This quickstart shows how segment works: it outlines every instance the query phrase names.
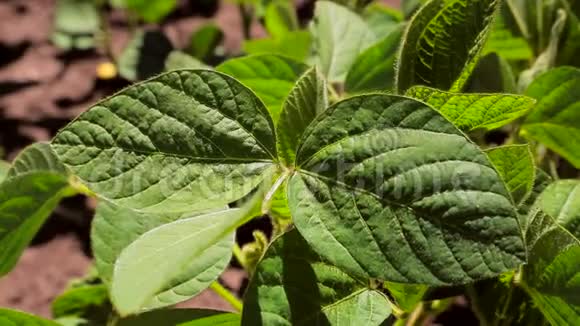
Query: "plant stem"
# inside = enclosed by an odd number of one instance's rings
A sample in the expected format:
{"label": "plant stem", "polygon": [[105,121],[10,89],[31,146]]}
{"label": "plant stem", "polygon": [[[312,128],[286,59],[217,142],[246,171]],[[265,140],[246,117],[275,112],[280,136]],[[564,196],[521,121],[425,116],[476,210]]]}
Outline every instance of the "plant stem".
{"label": "plant stem", "polygon": [[424,303],[420,302],[415,309],[409,317],[406,324],[408,326],[418,326],[423,325],[424,321],[427,316],[428,315],[424,313],[425,311]]}
{"label": "plant stem", "polygon": [[239,311],[242,311],[243,305],[241,301],[237,298],[217,281],[214,281],[210,286],[210,288],[226,301],[235,309]]}
{"label": "plant stem", "polygon": [[234,243],[233,250],[233,254],[236,259],[238,262],[246,272],[250,272],[248,264],[244,254],[243,253],[240,247],[237,243]]}
{"label": "plant stem", "polygon": [[289,176],[290,175],[292,171],[290,170],[285,170],[278,178],[274,183],[266,194],[263,201],[261,208],[261,211],[264,215],[269,213],[271,208],[271,204],[272,200],[276,193],[278,189]]}
{"label": "plant stem", "polygon": [[556,159],[552,156],[554,155],[550,155],[550,156],[548,159],[549,170],[551,175],[554,180],[559,180],[560,178],[558,174],[558,169]]}

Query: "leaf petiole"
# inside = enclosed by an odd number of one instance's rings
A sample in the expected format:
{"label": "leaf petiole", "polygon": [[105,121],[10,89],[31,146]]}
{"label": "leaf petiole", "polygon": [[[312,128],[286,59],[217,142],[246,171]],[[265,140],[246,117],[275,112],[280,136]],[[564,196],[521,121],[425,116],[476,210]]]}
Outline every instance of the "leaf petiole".
{"label": "leaf petiole", "polygon": [[279,188],[290,175],[293,171],[294,170],[289,169],[285,169],[283,173],[281,174],[268,191],[265,196],[261,207],[261,211],[264,215],[268,214],[271,208],[272,202],[272,200],[276,193]]}
{"label": "leaf petiole", "polygon": [[214,281],[210,286],[211,289],[217,294],[230,304],[232,307],[238,311],[242,311],[243,306],[242,302],[229,291],[221,285],[218,281]]}

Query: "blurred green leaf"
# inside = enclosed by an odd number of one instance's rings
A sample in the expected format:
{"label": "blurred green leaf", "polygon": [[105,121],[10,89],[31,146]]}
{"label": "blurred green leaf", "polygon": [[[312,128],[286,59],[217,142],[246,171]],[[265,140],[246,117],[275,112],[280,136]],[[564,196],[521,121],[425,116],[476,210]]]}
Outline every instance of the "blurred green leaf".
{"label": "blurred green leaf", "polygon": [[12,310],[0,308],[0,325],[13,326],[11,325],[18,326],[61,326],[55,322],[22,312],[16,310]]}
{"label": "blurred green leaf", "polygon": [[213,23],[207,23],[195,31],[191,36],[189,45],[187,48],[187,53],[192,56],[202,61],[207,61],[213,56],[216,48],[222,43],[224,36],[223,31],[218,26]]}
{"label": "blurred green leaf", "polygon": [[9,272],[15,265],[23,251],[28,245],[50,214],[56,207],[62,198],[75,192],[69,188],[67,178],[51,172],[32,172],[4,180],[0,185],[0,276]]}
{"label": "blurred green leaf", "polygon": [[517,89],[515,76],[510,63],[496,53],[490,53],[481,58],[473,72],[468,85],[468,93],[517,93]]}
{"label": "blurred green leaf", "polygon": [[347,74],[358,55],[375,43],[377,39],[374,33],[359,15],[340,5],[327,1],[316,1],[315,16],[311,27],[311,31],[313,35],[313,46],[315,61],[321,71],[327,78],[329,82],[343,82]]}
{"label": "blurred green leaf", "polygon": [[170,41],[162,32],[158,31],[149,30],[147,31],[139,31],[135,33],[123,51],[118,59],[118,67],[120,75],[128,80],[133,81],[146,79],[160,73],[164,70],[166,59],[172,51],[173,47]]}
{"label": "blurred green leaf", "polygon": [[275,0],[270,2],[266,8],[265,21],[265,25],[268,32],[273,38],[282,38],[286,33],[298,30],[299,26],[294,6],[289,0]]}
{"label": "blurred green leaf", "polygon": [[75,317],[89,321],[85,325],[89,326],[94,325],[94,326],[106,324],[110,314],[112,311],[112,307],[108,297],[108,292],[106,286],[101,283],[96,285],[84,285],[72,288],[59,295],[52,303],[52,314],[54,318]]}
{"label": "blurred green leaf", "polygon": [[512,31],[506,26],[502,15],[498,15],[496,19],[487,42],[484,48],[483,55],[495,52],[503,58],[509,60],[530,60],[534,55],[533,51],[525,38],[514,35]]}
{"label": "blurred green leaf", "polygon": [[227,312],[201,309],[163,309],[155,311],[143,313],[135,316],[128,317],[117,322],[117,326],[240,326],[241,315]]}
{"label": "blurred green leaf", "polygon": [[307,69],[305,64],[283,56],[264,54],[231,59],[226,61],[217,67],[216,70],[232,76],[252,90],[261,99],[268,109],[275,124],[277,122],[284,102],[296,82]]}
{"label": "blurred green leaf", "polygon": [[188,54],[178,50],[175,50],[170,53],[165,62],[165,70],[168,71],[182,69],[206,69],[211,68],[196,58],[191,56]]}
{"label": "blurred green leaf", "polygon": [[162,20],[176,8],[179,1],[175,0],[117,0],[117,2],[123,2],[122,6],[134,12],[140,16],[144,21],[151,23],[156,23]]}
{"label": "blurred green leaf", "polygon": [[289,32],[278,38],[268,38],[247,40],[243,42],[242,46],[244,51],[249,54],[276,54],[285,56],[301,62],[304,62],[310,53],[312,40],[309,32],[305,31],[292,31],[294,32]]}
{"label": "blurred green leaf", "polygon": [[95,43],[95,36],[100,27],[100,20],[97,6],[95,0],[57,0],[54,16],[54,24],[52,38],[53,43],[64,50],[77,49],[85,50],[94,47]]}
{"label": "blurred green leaf", "polygon": [[403,12],[405,18],[409,18],[423,5],[429,1],[427,0],[402,0],[401,3],[401,8]]}
{"label": "blurred green leaf", "polygon": [[403,34],[403,27],[399,27],[381,41],[367,49],[357,57],[347,75],[345,83],[345,92],[354,93],[377,90],[388,91],[392,90],[395,83],[395,78],[396,74],[395,67],[397,54]]}
{"label": "blurred green leaf", "polygon": [[395,9],[378,2],[374,2],[365,7],[365,8],[361,15],[365,21],[377,37],[379,39],[383,39],[400,26],[400,25],[403,20],[402,13]]}
{"label": "blurred green leaf", "polygon": [[38,143],[25,148],[16,158],[7,173],[7,177],[0,185],[0,276],[6,274],[13,268],[23,251],[62,198],[76,194],[74,190],[69,186],[68,177],[62,165],[47,144]]}

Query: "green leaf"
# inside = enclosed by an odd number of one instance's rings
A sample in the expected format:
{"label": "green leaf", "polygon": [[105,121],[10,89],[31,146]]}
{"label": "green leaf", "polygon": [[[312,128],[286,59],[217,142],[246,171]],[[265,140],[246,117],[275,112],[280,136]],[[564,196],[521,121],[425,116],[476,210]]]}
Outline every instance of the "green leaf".
{"label": "green leaf", "polygon": [[34,172],[10,178],[0,184],[0,276],[9,272],[15,265],[23,251],[62,198],[71,194],[72,190],[69,188],[67,178],[51,172]]}
{"label": "green leaf", "polygon": [[52,314],[54,318],[77,317],[89,320],[95,325],[101,325],[106,324],[112,309],[108,296],[108,292],[105,285],[100,284],[96,285],[84,285],[70,289],[57,297],[52,304]]}
{"label": "green leaf", "polygon": [[117,65],[121,76],[131,81],[146,79],[162,72],[165,66],[165,62],[167,58],[172,51],[173,47],[169,39],[161,32],[152,30],[146,31],[139,31],[135,33],[119,57]]}
{"label": "green leaf", "polygon": [[165,62],[165,70],[167,71],[183,69],[209,69],[211,68],[199,60],[181,51],[175,50],[170,53]]}
{"label": "green leaf", "polygon": [[229,263],[234,242],[234,230],[248,218],[245,209],[229,209],[221,211],[204,214],[162,225],[143,234],[123,250],[115,263],[111,291],[112,301],[121,315],[133,314],[156,308],[172,305],[190,298],[201,292],[217,279]]}
{"label": "green leaf", "polygon": [[309,56],[312,42],[310,33],[306,31],[292,31],[294,32],[289,32],[278,38],[268,38],[247,40],[243,42],[242,47],[246,53],[255,55],[264,54],[275,54],[284,56],[302,62]]}
{"label": "green leaf", "polygon": [[307,243],[296,230],[292,230],[275,240],[259,263],[245,296],[242,320],[243,325],[366,325],[370,326],[379,325],[388,318],[391,312],[390,304],[385,296],[378,291],[367,288],[367,283],[337,268],[313,252]]}
{"label": "green leaf", "polygon": [[580,304],[577,294],[580,290],[580,264],[580,241],[556,223],[554,219],[540,210],[536,210],[530,214],[529,226],[526,233],[526,240],[529,253],[528,264],[524,266],[522,285],[531,297],[538,308],[550,322],[553,325],[575,325],[580,323]]}
{"label": "green leaf", "polygon": [[328,1],[317,1],[315,11],[313,23],[311,30],[313,34],[314,44],[315,60],[322,73],[326,76],[329,82],[342,82],[359,54],[375,43],[377,39],[375,35],[368,25],[357,14],[342,6]]}
{"label": "green leaf", "polygon": [[531,193],[534,185],[535,177],[535,171],[534,158],[531,152],[529,145],[509,145],[492,148],[487,150],[486,153],[505,183],[516,205],[520,205]]}
{"label": "green leaf", "polygon": [[306,70],[307,66],[299,62],[282,56],[274,55],[257,55],[231,59],[218,66],[216,69],[235,78],[255,92],[267,107],[274,122],[278,120],[284,102],[296,82],[299,78]]}
{"label": "green leaf", "polygon": [[214,54],[215,50],[223,40],[224,34],[220,28],[215,24],[210,22],[210,23],[205,24],[194,32],[191,36],[189,45],[187,49],[187,53],[192,56],[201,60],[209,60]]}
{"label": "green leaf", "polygon": [[95,1],[91,0],[57,0],[54,18],[54,24],[52,38],[53,43],[57,46],[65,50],[76,49],[84,49],[93,48],[95,41],[95,34],[99,31],[100,25],[99,13]]}
{"label": "green leaf", "polygon": [[168,310],[161,310],[149,312],[122,319],[117,324],[117,326],[198,326],[239,326],[241,321],[240,315],[232,313],[228,313],[217,311],[198,309],[172,309]]}
{"label": "green leaf", "polygon": [[177,0],[123,0],[125,3],[126,8],[127,8],[138,14],[144,21],[151,23],[155,23],[160,21],[173,11],[177,5]]}
{"label": "green leaf", "polygon": [[299,79],[294,87],[290,92],[284,104],[277,127],[278,155],[282,162],[289,166],[293,165],[299,141],[304,131],[314,118],[326,108],[328,104],[326,82],[316,68],[311,68]]}
{"label": "green leaf", "polygon": [[525,94],[539,100],[536,107],[528,116],[522,127],[522,136],[540,142],[572,163],[575,167],[580,168],[580,126],[577,122],[580,115],[579,107],[580,99],[580,70],[570,67],[559,67],[539,76],[529,87]]}
{"label": "green leaf", "polygon": [[175,213],[145,213],[122,207],[113,204],[106,201],[100,201],[96,209],[95,215],[92,223],[91,236],[91,244],[97,270],[100,278],[110,287],[112,280],[115,260],[117,260],[123,249],[127,247],[145,233],[158,227],[191,216],[191,214]]}
{"label": "green leaf", "polygon": [[403,27],[396,29],[381,41],[367,49],[357,57],[347,75],[345,83],[345,90],[350,93],[378,90],[392,90],[395,80],[395,64],[397,52],[400,44],[403,31]]}
{"label": "green leaf", "polygon": [[467,93],[517,93],[517,88],[514,73],[510,64],[506,60],[494,53],[490,53],[481,58],[481,59],[478,63],[469,82]]}
{"label": "green leaf", "polygon": [[[558,65],[565,65],[580,66],[580,22],[576,13],[580,13],[580,10],[576,9],[576,11],[566,8],[568,18],[567,21],[567,32],[565,38],[560,44],[561,48],[558,52]],[[580,1],[576,1],[575,4],[577,7],[580,3]]]}
{"label": "green leaf", "polygon": [[556,181],[546,188],[539,198],[539,207],[550,216],[554,218],[555,222],[562,226],[575,236],[575,237],[580,238],[580,181],[576,180],[560,180]]}
{"label": "green leaf", "polygon": [[403,311],[411,313],[422,300],[424,296],[430,288],[424,285],[410,284],[405,284],[389,282],[385,282],[385,286],[393,297],[398,307],[402,309]]}
{"label": "green leaf", "polygon": [[295,9],[293,4],[286,0],[274,0],[267,5],[264,19],[266,28],[271,37],[278,38],[282,37],[289,32],[297,30],[299,28],[298,19],[296,15]]}
{"label": "green leaf", "polygon": [[151,213],[189,212],[223,206],[248,194],[272,168],[276,150],[273,124],[265,107],[251,91],[230,77],[213,71],[197,70],[184,70],[164,74],[126,89],[112,97],[98,103],[59,132],[52,142],[52,146],[61,159],[92,191],[116,204]]}
{"label": "green leaf", "polygon": [[69,186],[67,172],[48,144],[38,143],[27,147],[14,160],[12,166],[6,173],[7,177],[0,185],[0,276],[6,274],[13,268],[23,251],[62,198],[76,193]]}
{"label": "green leaf", "polygon": [[535,103],[534,99],[525,96],[506,94],[461,94],[441,91],[434,89],[420,86],[411,88],[407,93],[407,95],[427,103],[438,111],[456,126],[463,131],[470,131],[478,129],[490,130],[499,128],[528,113]]}
{"label": "green leaf", "polygon": [[398,66],[397,87],[399,93],[403,93],[413,85],[423,85],[456,92],[462,90],[477,62],[492,24],[494,14],[499,4],[498,0],[433,0],[422,7],[410,22],[401,48],[400,61]]}
{"label": "green leaf", "polygon": [[532,59],[534,55],[533,51],[528,42],[525,38],[514,35],[512,31],[507,27],[502,15],[498,15],[487,42],[482,53],[487,54],[493,52],[498,54],[503,58],[509,60],[528,60]]}
{"label": "green leaf", "polygon": [[7,326],[61,326],[53,321],[48,320],[32,315],[19,311],[0,308],[0,324]]}
{"label": "green leaf", "polygon": [[463,284],[494,276],[523,264],[526,256],[516,212],[504,183],[485,154],[439,113],[423,103],[409,98],[377,94],[350,98],[327,109],[309,127],[304,134],[297,157],[298,169],[288,183],[289,204],[296,226],[315,251],[346,272],[362,278],[370,277],[393,282],[432,285]]}
{"label": "green leaf", "polygon": [[520,223],[521,226],[525,231],[527,222],[525,218],[529,213],[532,207],[535,203],[537,199],[547,186],[552,183],[552,178],[545,172],[541,168],[536,168],[535,173],[535,178],[532,190],[529,196],[518,206],[519,215],[524,218],[520,218]]}
{"label": "green leaf", "polygon": [[402,0],[401,3],[401,7],[405,17],[407,18],[412,16],[421,6],[427,2],[429,1],[427,0]]}
{"label": "green leaf", "polygon": [[24,149],[15,159],[12,166],[7,173],[7,177],[9,178],[24,174],[35,172],[48,171],[65,176],[68,174],[66,168],[57,156],[49,144],[45,143],[35,143]]}
{"label": "green leaf", "polygon": [[400,26],[400,24],[403,20],[402,13],[396,9],[390,7],[380,2],[374,2],[365,7],[362,13],[362,17],[373,32],[379,37],[383,37],[391,33]]}

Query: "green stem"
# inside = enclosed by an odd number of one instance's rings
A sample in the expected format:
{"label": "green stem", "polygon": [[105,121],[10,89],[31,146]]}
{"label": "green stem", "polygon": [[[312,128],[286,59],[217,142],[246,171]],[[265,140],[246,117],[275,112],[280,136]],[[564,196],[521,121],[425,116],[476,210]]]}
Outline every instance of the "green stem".
{"label": "green stem", "polygon": [[217,281],[214,281],[210,286],[210,288],[226,301],[235,309],[239,311],[242,311],[243,305],[241,301],[237,298]]}
{"label": "green stem", "polygon": [[550,157],[548,159],[549,170],[551,175],[554,180],[559,180],[560,178],[558,173],[558,169],[556,160],[551,154]]}
{"label": "green stem", "polygon": [[233,254],[236,259],[238,262],[246,272],[250,272],[249,268],[248,263],[240,247],[237,243],[234,243],[233,250]]}
{"label": "green stem", "polygon": [[425,312],[425,310],[424,303],[420,302],[415,309],[411,314],[408,319],[406,325],[409,326],[418,326],[423,325],[427,316]]}
{"label": "green stem", "polygon": [[506,3],[511,12],[513,17],[517,24],[520,31],[524,37],[525,38],[529,40],[530,39],[530,35],[524,18],[520,15],[521,13],[518,9],[513,3],[513,0],[507,0]]}
{"label": "green stem", "polygon": [[269,214],[271,208],[272,200],[276,193],[278,189],[289,176],[292,172],[292,170],[286,169],[278,178],[270,188],[268,192],[266,194],[262,203],[261,210],[262,214],[267,215],[265,214]]}

